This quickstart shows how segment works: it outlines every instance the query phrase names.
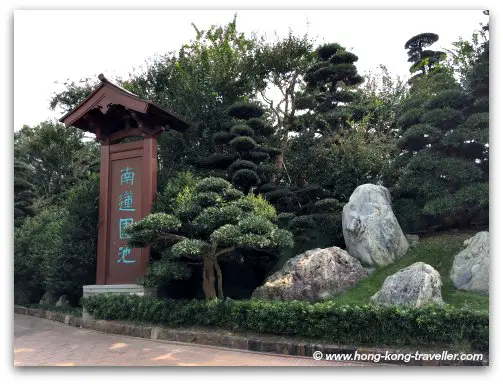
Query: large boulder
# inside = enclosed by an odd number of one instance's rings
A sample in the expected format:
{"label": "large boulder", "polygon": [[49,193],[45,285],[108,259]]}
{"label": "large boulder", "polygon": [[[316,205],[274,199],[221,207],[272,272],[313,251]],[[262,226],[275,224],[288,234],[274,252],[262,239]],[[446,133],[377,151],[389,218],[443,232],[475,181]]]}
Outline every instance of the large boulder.
{"label": "large boulder", "polygon": [[417,262],[406,268],[400,270],[394,274],[386,278],[380,290],[370,298],[370,303],[376,305],[419,306],[427,304],[443,304],[441,293],[442,282],[439,273],[431,266],[422,262]]}
{"label": "large boulder", "polygon": [[348,253],[367,266],[384,266],[392,263],[406,254],[409,247],[408,243],[393,212],[391,205],[391,195],[386,187],[370,184],[366,184],[358,186],[351,196],[348,203],[343,207],[342,220],[343,235]]}
{"label": "large boulder", "polygon": [[484,231],[476,234],[476,235],[465,241],[466,248],[456,255],[450,273],[450,278],[456,288],[464,290],[474,291],[487,294],[489,293],[489,232]]}
{"label": "large boulder", "polygon": [[362,266],[359,261],[338,247],[329,247],[331,248],[309,250],[287,261],[281,270],[268,277],[263,285],[255,290],[252,297],[264,299],[281,300],[316,300],[323,299],[331,295],[339,293],[356,284],[360,279],[367,277],[367,273]]}

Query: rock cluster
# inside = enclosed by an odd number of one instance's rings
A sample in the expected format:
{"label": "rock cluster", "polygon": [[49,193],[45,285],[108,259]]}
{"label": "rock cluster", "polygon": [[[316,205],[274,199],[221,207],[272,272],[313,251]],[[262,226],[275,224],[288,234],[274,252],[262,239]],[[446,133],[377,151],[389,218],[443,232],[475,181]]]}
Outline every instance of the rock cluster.
{"label": "rock cluster", "polygon": [[281,300],[318,300],[343,291],[354,285],[363,278],[367,277],[367,273],[358,260],[351,256],[345,251],[337,247],[309,250],[289,260],[283,268],[266,279],[265,283],[254,291],[252,297],[264,299]]}

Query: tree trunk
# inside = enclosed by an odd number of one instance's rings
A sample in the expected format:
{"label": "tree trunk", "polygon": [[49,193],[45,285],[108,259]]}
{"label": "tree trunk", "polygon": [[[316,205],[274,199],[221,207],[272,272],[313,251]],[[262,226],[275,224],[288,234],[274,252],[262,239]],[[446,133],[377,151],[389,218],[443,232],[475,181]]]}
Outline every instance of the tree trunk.
{"label": "tree trunk", "polygon": [[218,297],[219,299],[223,299],[224,298],[223,294],[222,277],[222,273],[220,267],[218,263],[218,259],[216,257],[214,261],[214,266],[217,276]]}
{"label": "tree trunk", "polygon": [[[285,91],[286,95],[284,112],[283,125],[283,135],[281,146],[281,152],[277,158],[276,163],[277,176],[274,181],[279,184],[280,179],[280,175],[282,171],[284,164],[284,159],[288,144],[288,136],[293,124],[296,109],[295,104],[295,99],[294,94],[297,75],[296,73],[289,87]],[[289,101],[291,98],[291,106],[289,111]]]}
{"label": "tree trunk", "polygon": [[215,269],[214,265],[215,263],[213,257],[204,257],[203,270],[203,289],[206,299],[213,299],[217,297],[215,289],[215,276],[214,269]]}
{"label": "tree trunk", "polygon": [[276,170],[279,172],[281,172],[282,168],[283,168],[284,158],[286,152],[288,139],[288,132],[286,132],[284,137],[282,141],[281,149],[281,153],[278,156],[276,162]]}

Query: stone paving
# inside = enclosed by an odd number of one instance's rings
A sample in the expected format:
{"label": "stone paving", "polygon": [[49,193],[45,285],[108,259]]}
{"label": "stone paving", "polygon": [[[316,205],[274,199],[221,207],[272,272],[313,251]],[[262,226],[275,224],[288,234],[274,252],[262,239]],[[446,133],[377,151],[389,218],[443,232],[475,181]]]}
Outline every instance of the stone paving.
{"label": "stone paving", "polygon": [[15,314],[14,323],[14,366],[21,366],[357,366],[365,365],[358,363],[318,361],[310,358],[257,353],[221,348],[201,346],[184,343],[149,340],[119,335],[106,334],[86,329],[77,328],[44,319],[19,314]]}

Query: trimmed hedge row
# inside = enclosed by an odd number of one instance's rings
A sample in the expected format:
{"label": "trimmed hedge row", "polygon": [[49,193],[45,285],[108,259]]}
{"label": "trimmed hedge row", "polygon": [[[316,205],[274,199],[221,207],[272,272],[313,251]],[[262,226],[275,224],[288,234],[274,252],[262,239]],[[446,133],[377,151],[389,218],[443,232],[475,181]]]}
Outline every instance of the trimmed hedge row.
{"label": "trimmed hedge row", "polygon": [[134,295],[97,295],[82,299],[82,304],[96,319],[141,321],[174,327],[189,326],[213,327],[233,330],[258,332],[285,336],[302,337],[349,345],[449,345],[453,346],[469,344],[474,350],[487,351],[489,344],[489,319],[487,313],[455,308],[447,305],[410,308],[339,305],[331,301],[316,303],[249,300],[245,301],[235,300],[190,301],[168,300],[157,298],[145,298]]}

